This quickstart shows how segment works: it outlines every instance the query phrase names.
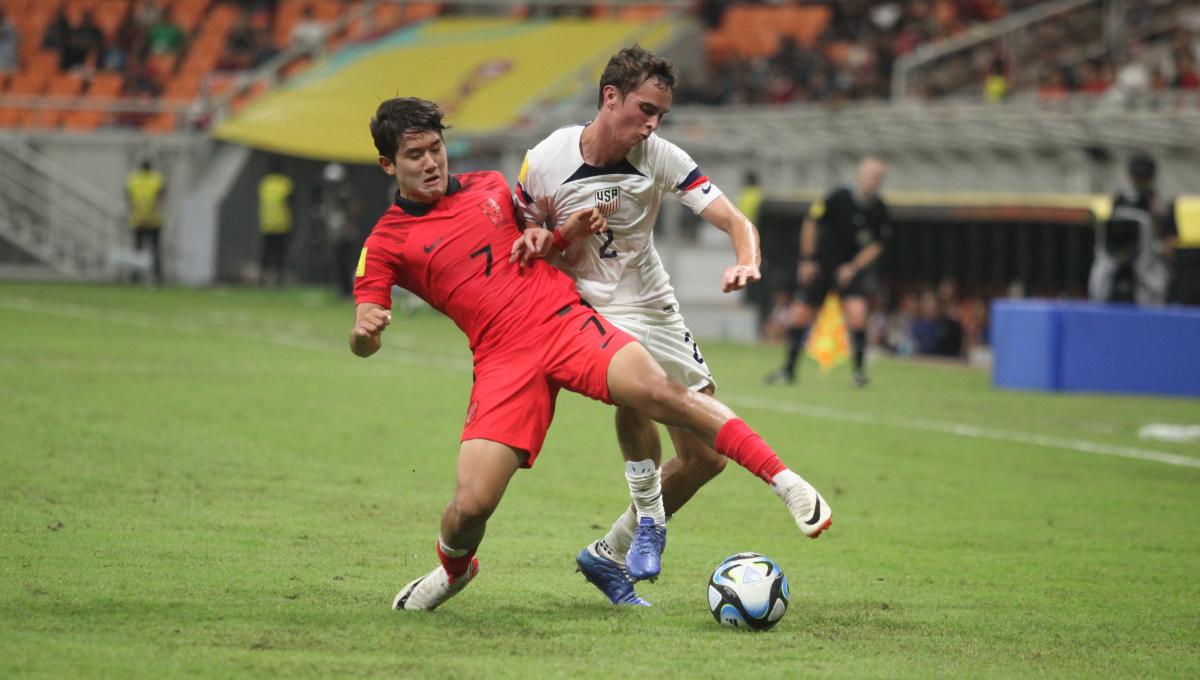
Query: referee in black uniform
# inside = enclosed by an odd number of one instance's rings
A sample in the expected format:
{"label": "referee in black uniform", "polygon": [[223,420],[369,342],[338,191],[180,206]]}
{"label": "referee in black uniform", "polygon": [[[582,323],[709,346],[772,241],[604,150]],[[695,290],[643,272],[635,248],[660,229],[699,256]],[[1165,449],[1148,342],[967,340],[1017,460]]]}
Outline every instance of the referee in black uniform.
{"label": "referee in black uniform", "polygon": [[794,383],[798,359],[818,310],[831,289],[836,290],[841,300],[846,324],[850,331],[854,363],[854,383],[862,387],[868,382],[863,367],[868,309],[867,296],[874,291],[876,277],[871,267],[883,253],[883,244],[890,232],[887,208],[878,195],[886,170],[885,162],[876,158],[866,158],[859,164],[856,189],[841,187],[833,191],[821,202],[814,203],[803,225],[801,235],[801,256],[798,275],[801,291],[791,307],[792,327],[789,331],[787,351],[784,366],[767,376],[767,383]]}

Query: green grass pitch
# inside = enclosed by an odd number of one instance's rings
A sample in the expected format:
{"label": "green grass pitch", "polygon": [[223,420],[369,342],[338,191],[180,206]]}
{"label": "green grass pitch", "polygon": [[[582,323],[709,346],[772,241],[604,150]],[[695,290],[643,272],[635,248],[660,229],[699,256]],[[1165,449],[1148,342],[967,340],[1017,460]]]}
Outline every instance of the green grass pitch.
{"label": "green grass pitch", "polygon": [[[672,521],[662,578],[638,589],[654,608],[613,608],[574,571],[574,553],[609,526],[627,500],[609,407],[566,393],[537,468],[519,473],[488,529],[477,582],[434,614],[392,612],[389,603],[400,585],[433,567],[437,519],[452,490],[455,453],[471,377],[465,341],[448,321],[428,311],[395,319],[381,354],[364,362],[345,349],[352,309],[317,292],[203,291],[3,284],[0,293],[0,677],[801,677],[1200,677],[1200,445],[1139,441],[1141,424],[1200,422],[1197,401],[993,391],[987,373],[886,360],[874,363],[870,388],[855,391],[844,367],[822,376],[810,363],[797,387],[765,387],[759,380],[778,360],[778,349],[709,343],[702,346],[729,403],[824,493],[834,510],[834,526],[818,541],[803,540],[782,505],[763,484],[732,465]],[[774,557],[790,578],[793,606],[775,631],[754,635],[721,628],[708,614],[704,590],[709,572],[724,556],[749,549]]]}

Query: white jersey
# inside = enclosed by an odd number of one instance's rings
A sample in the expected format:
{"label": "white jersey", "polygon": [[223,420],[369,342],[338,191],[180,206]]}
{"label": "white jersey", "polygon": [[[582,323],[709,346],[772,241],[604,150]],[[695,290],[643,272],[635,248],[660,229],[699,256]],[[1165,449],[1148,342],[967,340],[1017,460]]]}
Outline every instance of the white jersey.
{"label": "white jersey", "polygon": [[608,220],[608,230],[571,245],[564,253],[551,252],[549,261],[572,277],[582,298],[598,308],[633,307],[660,309],[677,305],[671,283],[653,244],[653,229],[664,193],[675,193],[684,205],[697,214],[723,193],[704,176],[695,162],[680,148],[654,134],[631,150],[625,159],[614,165],[601,168],[585,164],[581,154],[582,124],[558,129],[526,154],[514,192],[520,218],[553,230],[578,211],[596,206]]}

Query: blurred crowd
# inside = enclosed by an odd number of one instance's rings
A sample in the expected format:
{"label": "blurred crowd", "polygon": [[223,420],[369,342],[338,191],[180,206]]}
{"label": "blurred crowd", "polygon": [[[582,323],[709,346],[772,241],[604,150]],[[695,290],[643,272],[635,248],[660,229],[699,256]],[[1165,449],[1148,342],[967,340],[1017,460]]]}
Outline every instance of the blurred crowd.
{"label": "blurred crowd", "polygon": [[[928,98],[959,96],[998,101],[1022,91],[1052,102],[1074,93],[1134,95],[1168,89],[1192,90],[1200,87],[1200,6],[1192,0],[1152,0],[1121,4],[1119,12],[1111,12],[1107,3],[1089,3],[1034,23],[1010,36],[945,55],[924,71],[907,94]],[[706,70],[686,80],[676,97],[682,102],[709,105],[830,103],[891,97],[894,62],[922,46],[963,34],[978,25],[1044,4],[1034,0],[947,0],[800,2],[746,0],[742,2],[701,2],[698,16],[709,31],[718,31],[731,8],[738,6],[825,6],[831,15],[822,33],[808,46],[786,35],[772,55],[709,60]]]}
{"label": "blurred crowd", "polygon": [[[796,4],[828,6],[831,16],[824,30],[810,47],[801,45],[796,39],[784,36],[776,53],[763,58],[748,59],[739,56],[711,66],[708,72],[678,94],[685,102],[715,105],[762,103],[779,104],[886,98],[890,95],[892,69],[896,59],[921,45],[960,34],[978,23],[990,21],[1035,4],[1035,0],[920,0],[880,2],[876,0],[845,0],[834,2]],[[709,30],[718,30],[725,14],[734,5],[762,4],[777,5],[787,3],[735,2],[703,2],[699,17]]]}

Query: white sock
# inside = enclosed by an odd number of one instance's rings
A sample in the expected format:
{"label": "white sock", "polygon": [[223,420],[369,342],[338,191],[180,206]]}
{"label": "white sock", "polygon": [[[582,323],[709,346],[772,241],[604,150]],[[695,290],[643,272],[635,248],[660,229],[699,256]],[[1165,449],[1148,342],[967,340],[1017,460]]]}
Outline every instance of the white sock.
{"label": "white sock", "polygon": [[601,556],[612,560],[620,564],[624,564],[625,557],[630,547],[637,525],[637,515],[632,506],[627,506],[626,510],[614,523],[605,537],[595,542],[592,547],[594,552]]}
{"label": "white sock", "polygon": [[661,474],[658,465],[652,460],[634,461],[625,462],[625,474],[633,503],[639,520],[643,517],[651,517],[656,525],[662,526],[666,523],[664,506],[662,501]]}
{"label": "white sock", "polygon": [[800,476],[788,469],[786,469],[776,474],[772,479],[771,488],[782,498],[785,491],[795,484],[804,481]]}

